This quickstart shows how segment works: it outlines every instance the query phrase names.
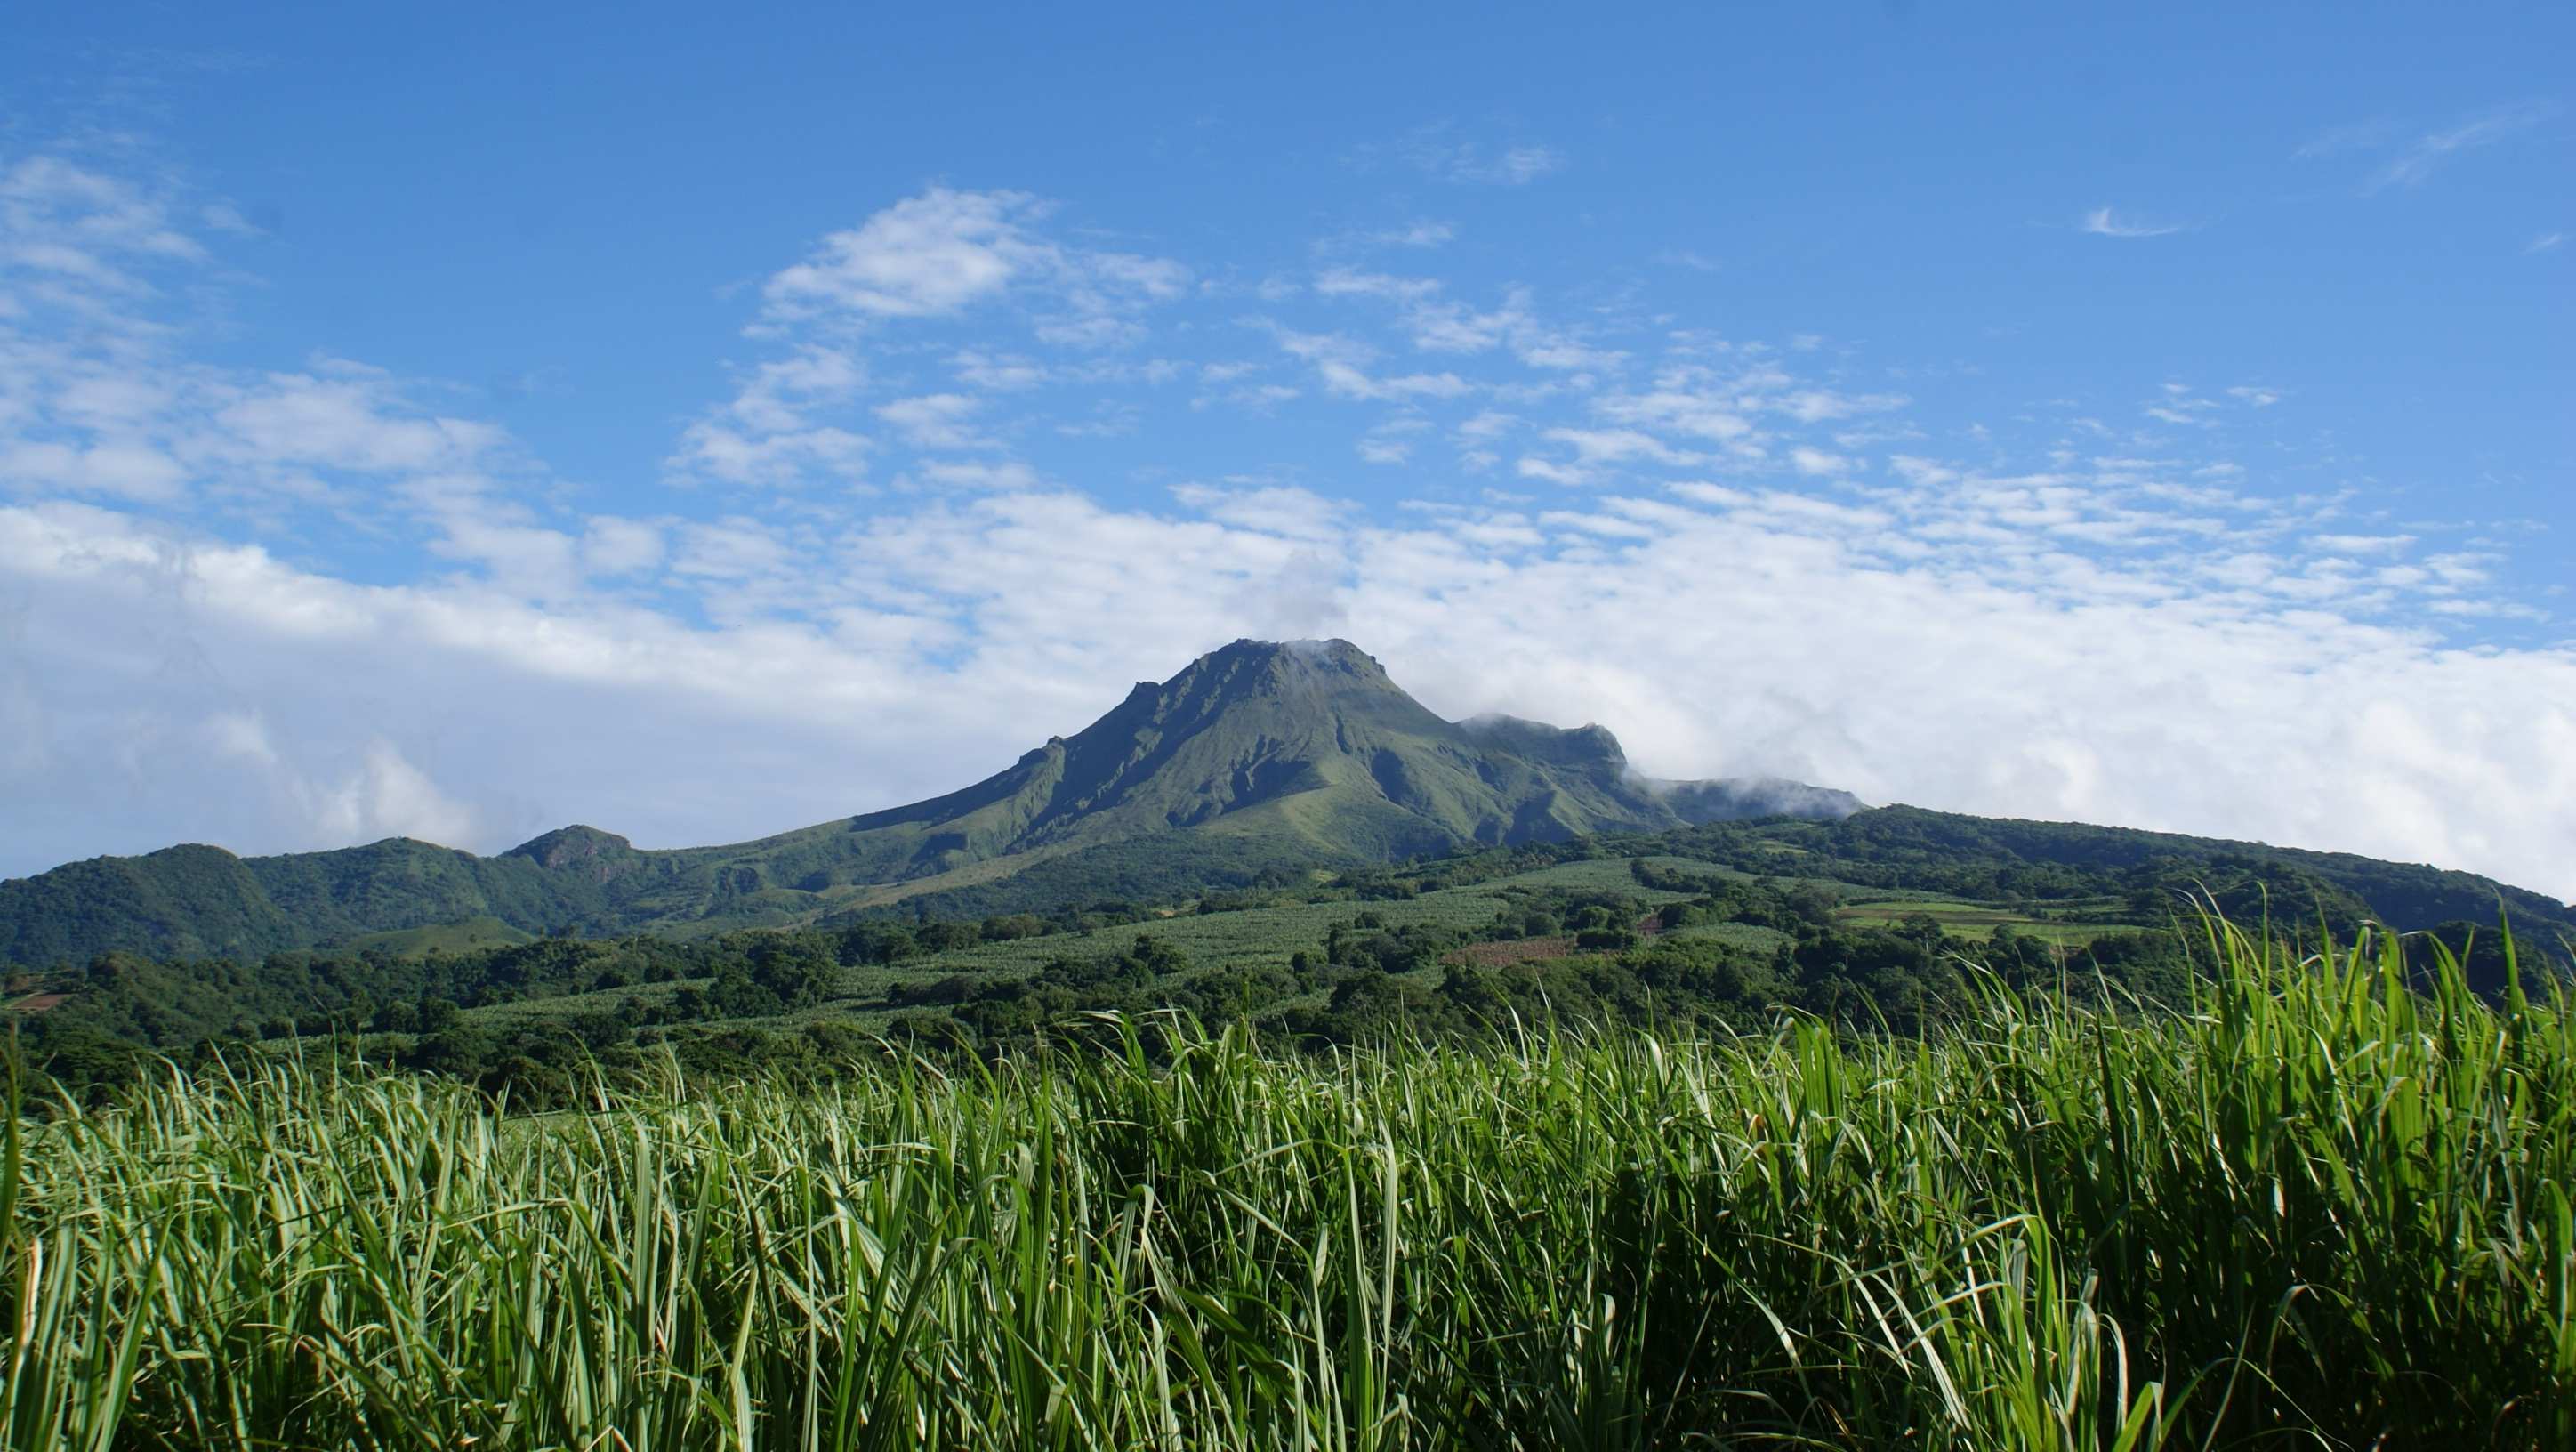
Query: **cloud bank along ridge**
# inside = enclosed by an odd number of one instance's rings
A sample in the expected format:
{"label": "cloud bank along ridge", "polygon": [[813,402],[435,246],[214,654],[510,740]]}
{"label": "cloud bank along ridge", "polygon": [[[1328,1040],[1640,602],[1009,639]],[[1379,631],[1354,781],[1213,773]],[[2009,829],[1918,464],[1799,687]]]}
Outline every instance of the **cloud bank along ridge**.
{"label": "cloud bank along ridge", "polygon": [[[1355,638],[1434,710],[1609,724],[1652,776],[1780,775],[1953,810],[2094,820],[2430,860],[2576,894],[2576,654],[2467,644],[2444,623],[2537,613],[2494,578],[2495,547],[2374,523],[2336,492],[2269,489],[2234,462],[2283,396],[2275,385],[2143,384],[2131,418],[2056,408],[2021,449],[1934,424],[1905,392],[1804,341],[1773,348],[1634,317],[1550,319],[1534,287],[1477,300],[1445,280],[1325,263],[1259,277],[1091,244],[1037,198],[930,188],[823,240],[761,288],[732,393],[682,428],[646,509],[586,509],[518,441],[422,384],[330,356],[263,373],[197,361],[186,298],[220,271],[210,202],[58,157],[0,161],[0,723],[10,728],[0,872],[189,839],[266,852],[407,833],[486,850],[574,819],[665,845],[738,838],[955,787],[1233,636]],[[1252,447],[1347,437],[1353,478],[1400,462],[1428,480],[1392,509],[1341,497],[1318,468],[1206,473],[1138,502],[1070,486],[1049,464],[1057,448],[1165,414],[1236,419]],[[427,540],[405,567],[369,581],[333,569],[335,546],[392,534]],[[1451,235],[1410,226],[1379,241],[1419,262]]]}

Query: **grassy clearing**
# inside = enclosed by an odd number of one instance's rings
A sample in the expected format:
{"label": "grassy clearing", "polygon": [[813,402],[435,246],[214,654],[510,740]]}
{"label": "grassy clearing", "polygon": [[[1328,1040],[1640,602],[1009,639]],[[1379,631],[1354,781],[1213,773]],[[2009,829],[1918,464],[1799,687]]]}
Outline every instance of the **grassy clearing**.
{"label": "grassy clearing", "polygon": [[1999,926],[2008,925],[2023,933],[2061,947],[2079,947],[2107,934],[2136,931],[2135,925],[2042,919],[1994,905],[1926,896],[1922,898],[1880,898],[1837,909],[1833,916],[1837,922],[1859,927],[1894,927],[1910,916],[1921,915],[1932,917],[1947,934],[1981,940]]}
{"label": "grassy clearing", "polygon": [[434,952],[461,953],[485,947],[514,945],[534,941],[534,935],[486,915],[454,923],[366,934],[347,940],[345,947],[356,950],[373,948],[397,956],[419,956]]}
{"label": "grassy clearing", "polygon": [[285,1063],[138,1089],[113,1111],[10,1126],[0,1154],[0,1412],[11,1447],[344,1448],[1090,1447],[1094,1448],[2576,1446],[2576,1042],[2567,1003],[2486,1005],[2449,974],[2419,996],[2386,939],[2307,963],[2222,932],[2227,974],[2188,1015],[2120,1020],[1997,996],[1978,1028],[1932,1042],[1840,1039],[1806,1022],[1723,1043],[1561,1037],[1477,1055],[1400,1049],[1328,1060],[1274,1059],[1245,1037],[1130,1031],[1124,1053],[1058,1054],[955,1078],[903,1059],[829,1087],[603,1088],[592,1113],[518,1119],[441,1080],[326,1076]]}
{"label": "grassy clearing", "polygon": [[1773,929],[1741,923],[1692,924],[1663,934],[1663,941],[1682,942],[1703,940],[1718,942],[1759,952],[1768,952],[1789,941],[1788,935]]}

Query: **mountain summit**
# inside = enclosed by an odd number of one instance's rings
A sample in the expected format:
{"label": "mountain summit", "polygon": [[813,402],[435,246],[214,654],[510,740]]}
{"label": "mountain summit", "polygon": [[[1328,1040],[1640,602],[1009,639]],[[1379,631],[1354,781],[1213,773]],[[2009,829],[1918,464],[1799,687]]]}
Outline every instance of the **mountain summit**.
{"label": "mountain summit", "polygon": [[1278,833],[1305,841],[1327,855],[1378,857],[1627,826],[1679,823],[1641,783],[1630,782],[1616,741],[1595,726],[1569,732],[1522,722],[1506,733],[1441,720],[1396,686],[1375,660],[1345,641],[1274,643],[1241,640],[1201,658],[1166,683],[1141,683],[1119,707],[1070,740],[1052,742],[1020,764],[1027,777],[1015,798],[1028,806],[1006,851],[1199,827],[1237,835]]}
{"label": "mountain summit", "polygon": [[1849,794],[1782,782],[1653,783],[1632,773],[1615,737],[1597,725],[1568,730],[1502,716],[1447,722],[1405,693],[1372,657],[1346,641],[1234,642],[1199,658],[1167,681],[1139,683],[1118,706],[1073,736],[1052,738],[994,776],[945,796],[730,846],[656,851],[586,825],[557,829],[490,859],[400,838],[341,851],[243,859],[207,846],[83,862],[0,886],[0,962],[41,963],[117,948],[164,953],[251,954],[379,932],[492,918],[522,931],[701,930],[807,920],[922,898],[983,911],[1085,895],[1155,897],[1214,882],[1609,830],[1655,831],[1707,820],[1779,814],[1838,818],[1861,808]]}

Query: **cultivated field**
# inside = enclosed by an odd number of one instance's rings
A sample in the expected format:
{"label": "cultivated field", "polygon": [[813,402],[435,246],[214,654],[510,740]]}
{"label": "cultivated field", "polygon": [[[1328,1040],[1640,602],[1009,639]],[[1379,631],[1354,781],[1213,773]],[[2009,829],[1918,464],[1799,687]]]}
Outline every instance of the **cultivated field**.
{"label": "cultivated field", "polygon": [[1875,893],[1836,910],[1835,921],[1859,927],[1892,927],[1910,915],[1930,916],[1948,935],[1981,940],[2002,925],[2060,947],[2081,947],[2104,935],[2136,930],[2133,924],[2086,921],[2081,916],[2040,918],[1996,905],[1930,895],[1899,897]]}
{"label": "cultivated field", "polygon": [[[1463,930],[1491,924],[1507,896],[1516,891],[1598,891],[1618,894],[1653,907],[1689,899],[1689,893],[1648,889],[1638,884],[1631,863],[1640,860],[1714,883],[1738,875],[1708,863],[1681,857],[1611,857],[1565,863],[1410,898],[1371,902],[1325,901],[1201,914],[1183,913],[1076,934],[1051,934],[916,955],[895,964],[846,968],[830,1004],[764,1023],[824,1020],[882,1023],[881,1003],[890,986],[934,982],[957,974],[979,980],[1024,977],[1055,958],[1115,956],[1146,936],[1177,949],[1197,968],[1285,968],[1294,952],[1319,950],[1333,926],[1349,924],[1365,912],[1394,928],[1428,924]],[[474,1011],[474,1020],[498,1024],[568,1017],[612,1008],[630,998],[646,1003],[666,999],[680,991],[677,984],[653,984],[589,993],[536,998]],[[1685,930],[1684,936],[1717,938],[1765,949],[1779,938],[1763,929],[1719,923]]]}

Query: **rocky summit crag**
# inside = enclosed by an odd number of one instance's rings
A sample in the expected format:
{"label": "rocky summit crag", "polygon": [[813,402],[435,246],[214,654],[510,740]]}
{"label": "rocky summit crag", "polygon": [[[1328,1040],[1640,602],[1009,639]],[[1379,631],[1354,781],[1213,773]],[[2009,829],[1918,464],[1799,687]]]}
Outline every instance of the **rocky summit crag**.
{"label": "rocky summit crag", "polygon": [[157,954],[242,956],[441,925],[494,920],[520,932],[709,931],[913,905],[1007,908],[1086,895],[1153,897],[1263,876],[1605,831],[1657,831],[1708,821],[1775,815],[1840,818],[1863,806],[1847,793],[1770,780],[1656,784],[1632,773],[1615,737],[1597,725],[1568,730],[1502,716],[1451,723],[1411,699],[1368,654],[1345,641],[1274,643],[1241,640],[1200,658],[1166,682],[1145,682],[1081,733],[1051,739],[996,775],[949,795],[728,846],[651,851],[589,826],[562,827],[492,858],[403,838],[335,851],[247,858],[200,844],[76,863],[0,885],[0,962],[40,965],[117,949]]}

